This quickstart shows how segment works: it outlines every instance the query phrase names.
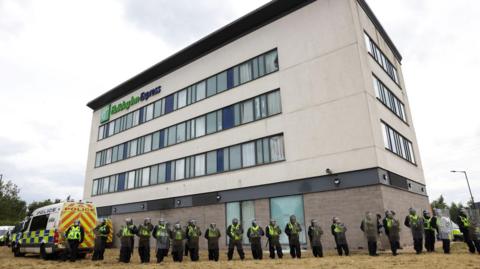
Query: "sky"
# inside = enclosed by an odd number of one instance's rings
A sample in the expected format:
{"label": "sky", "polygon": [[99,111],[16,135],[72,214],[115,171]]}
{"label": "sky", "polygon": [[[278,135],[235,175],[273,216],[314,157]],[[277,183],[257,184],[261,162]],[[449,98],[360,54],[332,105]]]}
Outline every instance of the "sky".
{"label": "sky", "polygon": [[[171,1],[165,0],[42,0],[0,0],[0,172],[5,180],[11,180],[21,188],[20,196],[28,202],[50,198],[65,199],[69,194],[75,199],[82,199],[92,111],[86,106],[87,102],[204,36],[267,2],[266,0],[204,0],[200,1],[182,0]],[[466,0],[449,1],[445,0],[368,0],[369,4],[404,57],[402,64],[429,195],[431,200],[443,194],[448,202],[468,201],[469,195],[464,175],[449,173],[452,169],[467,170],[474,195],[480,202],[480,124],[478,100],[480,93],[475,87],[480,71],[480,37],[477,33],[480,25],[480,1]]]}

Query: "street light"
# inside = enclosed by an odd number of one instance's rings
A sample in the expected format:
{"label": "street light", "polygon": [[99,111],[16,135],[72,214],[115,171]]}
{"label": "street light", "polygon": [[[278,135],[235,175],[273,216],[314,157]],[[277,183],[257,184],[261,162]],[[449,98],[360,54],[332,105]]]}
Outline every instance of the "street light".
{"label": "street light", "polygon": [[469,182],[468,178],[467,173],[466,171],[459,171],[453,170],[450,172],[455,173],[463,173],[465,176],[469,190],[470,193],[473,206],[474,210],[476,207],[472,193]]}

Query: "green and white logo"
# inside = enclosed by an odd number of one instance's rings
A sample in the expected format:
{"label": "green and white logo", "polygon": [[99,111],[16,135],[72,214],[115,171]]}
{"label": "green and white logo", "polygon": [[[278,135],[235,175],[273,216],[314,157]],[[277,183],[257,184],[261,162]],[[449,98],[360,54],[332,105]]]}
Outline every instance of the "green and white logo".
{"label": "green and white logo", "polygon": [[111,112],[111,105],[110,105],[103,107],[100,113],[100,123],[104,123],[108,121],[109,121]]}

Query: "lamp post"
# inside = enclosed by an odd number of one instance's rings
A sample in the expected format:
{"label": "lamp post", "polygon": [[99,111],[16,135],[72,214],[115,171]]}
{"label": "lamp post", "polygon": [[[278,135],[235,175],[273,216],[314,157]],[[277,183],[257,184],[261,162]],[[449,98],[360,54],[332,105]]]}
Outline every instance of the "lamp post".
{"label": "lamp post", "polygon": [[467,183],[471,198],[474,210],[476,207],[472,193],[470,186],[469,181],[467,174],[467,172],[465,171],[459,171],[453,170],[450,172],[455,173],[463,173],[465,176]]}

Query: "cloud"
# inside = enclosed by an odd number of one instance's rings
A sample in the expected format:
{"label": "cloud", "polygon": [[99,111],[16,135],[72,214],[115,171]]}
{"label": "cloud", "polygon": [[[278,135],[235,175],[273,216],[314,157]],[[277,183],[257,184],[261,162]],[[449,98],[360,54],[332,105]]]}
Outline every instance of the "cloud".
{"label": "cloud", "polygon": [[269,1],[266,0],[245,0],[238,4],[241,1],[227,0],[220,1],[216,0],[205,0],[192,2],[191,0],[178,0],[174,1],[164,0],[146,0],[142,1],[128,0],[124,0],[125,6],[125,15],[126,19],[134,24],[139,30],[148,31],[157,36],[170,45],[175,47],[184,46],[195,41],[220,27],[225,25],[241,15]]}

